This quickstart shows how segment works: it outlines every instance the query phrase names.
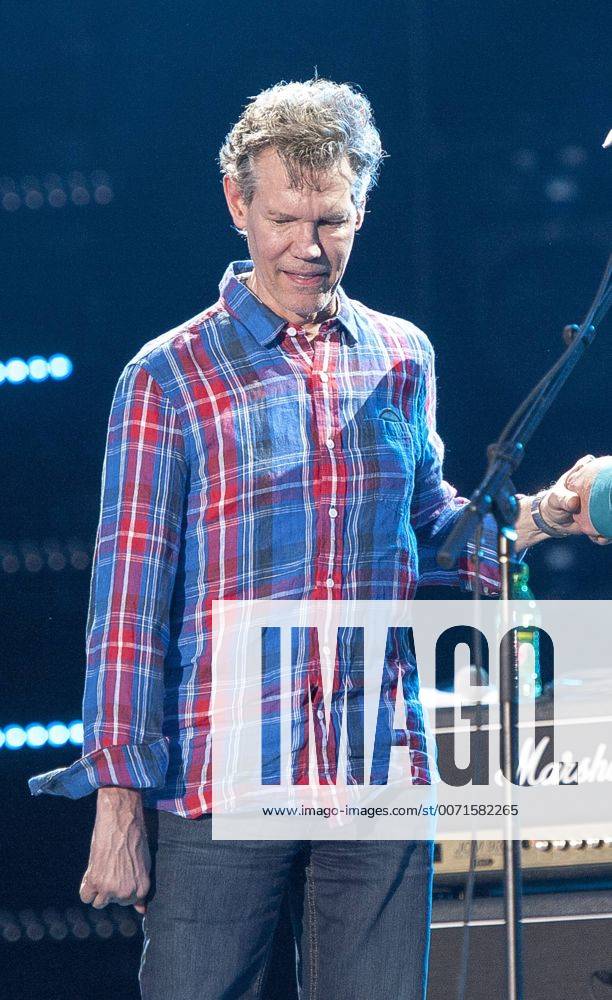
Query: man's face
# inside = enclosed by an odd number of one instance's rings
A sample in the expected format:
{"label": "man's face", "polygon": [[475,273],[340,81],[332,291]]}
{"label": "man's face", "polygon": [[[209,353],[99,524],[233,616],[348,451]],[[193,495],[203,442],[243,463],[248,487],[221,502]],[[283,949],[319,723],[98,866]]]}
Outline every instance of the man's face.
{"label": "man's face", "polygon": [[283,164],[276,151],[270,147],[258,154],[255,165],[257,183],[252,203],[247,206],[233,181],[224,176],[224,193],[236,228],[246,231],[250,256],[254,263],[254,289],[260,299],[276,313],[295,323],[314,322],[333,305],[335,290],[343,275],[351,252],[355,232],[363,223],[364,207],[356,208],[351,198],[351,183],[354,179],[348,160],[344,159],[336,170],[317,177],[320,192],[309,188],[292,189]]}

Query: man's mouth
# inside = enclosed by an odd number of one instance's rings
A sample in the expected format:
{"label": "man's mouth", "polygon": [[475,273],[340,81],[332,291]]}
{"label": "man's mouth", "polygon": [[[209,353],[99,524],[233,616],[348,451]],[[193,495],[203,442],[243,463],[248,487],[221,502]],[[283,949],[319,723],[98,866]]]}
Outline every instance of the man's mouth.
{"label": "man's mouth", "polygon": [[305,287],[316,286],[328,273],[327,271],[311,272],[300,272],[282,271],[292,283]]}

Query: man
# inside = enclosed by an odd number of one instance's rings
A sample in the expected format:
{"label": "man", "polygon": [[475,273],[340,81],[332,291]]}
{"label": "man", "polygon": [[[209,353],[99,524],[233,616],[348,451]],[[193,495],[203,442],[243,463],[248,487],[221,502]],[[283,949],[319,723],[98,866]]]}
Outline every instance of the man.
{"label": "man", "polygon": [[[340,284],[383,155],[367,99],[350,87],[319,79],[273,86],[249,103],[219,153],[224,192],[234,225],[247,239],[251,259],[232,263],[222,278],[219,301],[196,317],[144,346],[125,368],[117,386],[110,418],[87,630],[87,673],[84,704],[84,756],[69,768],[32,779],[32,791],[78,797],[99,788],[96,821],[80,898],[98,908],[114,900],[146,913],[140,983],[144,1000],[260,997],[281,900],[289,898],[294,918],[302,996],[348,1000],[414,1000],[425,996],[432,865],[430,842],[212,842],[210,831],[211,601],[222,598],[411,599],[419,583],[473,584],[474,564],[466,550],[455,573],[439,571],[434,556],[464,503],[442,477],[442,445],[435,428],[434,351],[424,334],[404,320],[382,314],[348,298]],[[521,498],[517,545],[526,548],[552,534],[573,534],[580,498],[560,481],[536,500]],[[415,664],[408,649],[386,649],[403,663],[407,718],[407,764],[416,783],[430,780]],[[480,567],[483,590],[495,593],[498,577],[491,526],[487,524]],[[307,694],[303,737],[293,749],[294,774],[307,766]],[[306,674],[316,655],[308,646],[301,657]]]}

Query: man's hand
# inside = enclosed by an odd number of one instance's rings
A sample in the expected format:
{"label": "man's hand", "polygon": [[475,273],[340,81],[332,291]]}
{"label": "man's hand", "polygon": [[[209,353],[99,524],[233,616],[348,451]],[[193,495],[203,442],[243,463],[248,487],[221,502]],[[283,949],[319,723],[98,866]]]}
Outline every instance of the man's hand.
{"label": "man's hand", "polygon": [[[589,533],[583,512],[588,506],[588,484],[591,480],[588,472],[592,464],[610,459],[596,459],[590,454],[581,458],[568,470],[562,474],[553,486],[544,493],[539,505],[540,516],[547,525],[561,536],[586,534],[591,540],[604,545],[608,540],[596,535],[592,526]],[[528,547],[550,537],[536,526],[531,515],[532,497],[524,496],[519,499],[519,515],[516,526],[518,536],[517,549]]]}
{"label": "man's hand", "polygon": [[[612,461],[612,457],[608,456],[596,458],[590,454],[581,459],[562,477],[564,490],[569,497],[578,497],[578,503],[572,500],[572,525],[566,529],[568,534],[584,534],[594,543],[600,545],[608,545],[612,539],[599,534],[591,522],[589,514],[589,501],[591,489],[598,474],[604,469],[609,468]],[[545,520],[549,522],[550,513],[543,511],[545,497],[542,502],[540,509]],[[549,500],[548,511],[552,510]]]}
{"label": "man's hand", "polygon": [[85,903],[90,903],[96,908],[102,908],[110,902],[125,906],[132,904],[139,913],[144,914],[146,907],[145,901],[150,887],[150,856],[140,791],[113,787],[98,789],[97,810],[90,851],[89,862],[80,887],[80,898]]}
{"label": "man's hand", "polygon": [[574,535],[581,534],[582,530],[575,520],[575,516],[579,514],[581,506],[580,497],[576,491],[569,488],[568,479],[592,461],[594,457],[590,454],[579,459],[571,469],[562,474],[554,485],[546,491],[540,502],[540,514],[545,523],[555,530],[566,535]]}
{"label": "man's hand", "polygon": [[609,471],[612,466],[612,456],[604,456],[597,458],[588,455],[589,461],[576,469],[570,470],[566,477],[566,486],[580,497],[580,509],[574,516],[574,522],[583,533],[593,542],[600,545],[605,545],[611,543],[612,539],[598,533],[591,520],[589,510],[589,503],[592,488],[599,474],[605,471]]}

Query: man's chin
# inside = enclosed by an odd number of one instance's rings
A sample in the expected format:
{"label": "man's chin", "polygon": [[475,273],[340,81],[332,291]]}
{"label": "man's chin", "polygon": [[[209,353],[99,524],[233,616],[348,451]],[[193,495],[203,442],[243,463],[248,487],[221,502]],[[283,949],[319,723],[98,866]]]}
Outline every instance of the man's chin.
{"label": "man's chin", "polygon": [[319,312],[331,305],[334,296],[327,291],[317,291],[301,295],[290,302],[285,303],[287,308],[306,319],[315,312]]}

